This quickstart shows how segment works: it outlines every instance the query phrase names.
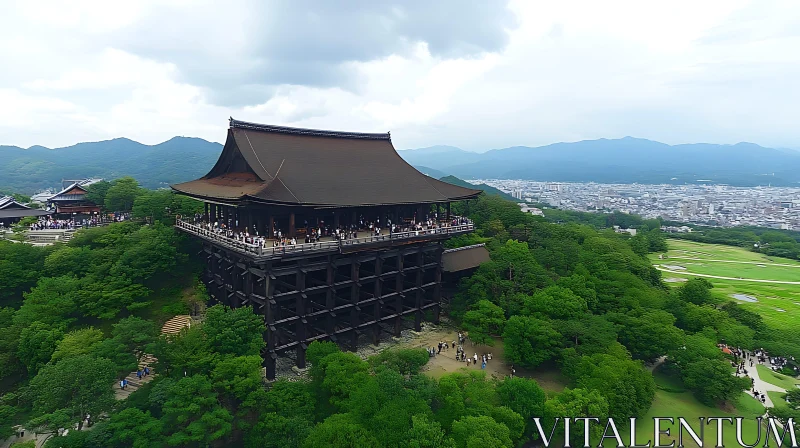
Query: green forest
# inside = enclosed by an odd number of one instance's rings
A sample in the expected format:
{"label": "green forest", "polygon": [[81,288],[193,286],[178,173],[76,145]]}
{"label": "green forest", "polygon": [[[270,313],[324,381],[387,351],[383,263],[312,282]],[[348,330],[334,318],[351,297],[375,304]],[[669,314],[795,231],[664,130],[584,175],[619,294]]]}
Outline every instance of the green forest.
{"label": "green forest", "polygon": [[[41,433],[53,433],[46,447],[228,447],[513,447],[538,438],[533,416],[552,423],[555,417],[642,417],[651,407],[658,386],[647,365],[666,355],[665,370],[680,380],[700,402],[721,407],[749,388],[749,380],[736,377],[718,342],[748,348],[764,347],[776,355],[800,357],[800,336],[773,331],[758,315],[712,296],[710,283],[696,278],[675,289],[667,288],[647,258],[648,252],[665,250],[666,242],[656,222],[641,222],[636,237],[565,218],[538,218],[521,212],[516,204],[488,194],[457,206],[455,212],[472,218],[478,231],[448,241],[449,247],[485,242],[492,258],[461,282],[447,312],[477,343],[502,338],[507,362],[526,369],[557,369],[570,384],[561,392],[546,392],[536,381],[522,377],[493,379],[478,371],[456,372],[434,379],[423,372],[429,358],[424,349],[394,349],[365,360],[329,342],[314,342],[308,347],[309,374],[307,380],[283,379],[265,385],[261,363],[264,323],[250,308],[228,309],[218,305],[205,309],[203,322],[173,336],[159,336],[160,325],[174,314],[185,314],[208,298],[200,282],[195,243],[169,226],[175,214],[192,213],[196,204],[170,192],[143,190],[131,179],[123,179],[93,188],[96,200],[113,210],[128,209],[139,220],[79,231],[69,243],[43,247],[0,241],[0,438],[10,437],[16,424]],[[115,400],[115,383],[134,369],[143,353],[156,357],[155,378],[123,400]],[[82,424],[87,413],[92,416],[92,427],[58,437],[56,430]],[[783,418],[800,414],[792,409],[782,411]],[[601,424],[590,430],[598,438]]]}

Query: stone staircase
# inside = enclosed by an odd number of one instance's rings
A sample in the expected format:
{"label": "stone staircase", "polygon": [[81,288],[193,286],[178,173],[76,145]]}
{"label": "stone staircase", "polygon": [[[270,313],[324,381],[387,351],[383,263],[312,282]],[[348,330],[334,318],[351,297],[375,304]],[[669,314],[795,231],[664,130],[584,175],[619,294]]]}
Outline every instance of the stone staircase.
{"label": "stone staircase", "polygon": [[171,335],[178,334],[184,328],[191,327],[192,321],[192,317],[189,315],[177,315],[170,319],[164,324],[162,328],[161,333],[167,335]]}
{"label": "stone staircase", "polygon": [[135,371],[130,373],[126,378],[128,384],[125,390],[120,389],[118,380],[114,383],[115,399],[120,400],[125,399],[142,386],[153,379],[155,375],[153,364],[157,361],[152,355],[146,355],[139,361],[139,368],[143,371],[145,367],[149,367],[150,371],[150,374],[146,376],[142,376],[141,381],[137,376]]}
{"label": "stone staircase", "polygon": [[[116,400],[121,400],[125,399],[142,386],[153,379],[155,375],[153,364],[158,360],[151,355],[145,354],[141,359],[139,363],[139,369],[143,370],[145,366],[150,368],[150,374],[139,379],[135,371],[131,373],[126,377],[128,384],[125,390],[120,389],[119,384],[120,380],[116,380],[113,386]],[[177,315],[166,322],[162,328],[161,333],[167,335],[178,334],[183,328],[190,327],[192,322],[191,316],[187,315]]]}

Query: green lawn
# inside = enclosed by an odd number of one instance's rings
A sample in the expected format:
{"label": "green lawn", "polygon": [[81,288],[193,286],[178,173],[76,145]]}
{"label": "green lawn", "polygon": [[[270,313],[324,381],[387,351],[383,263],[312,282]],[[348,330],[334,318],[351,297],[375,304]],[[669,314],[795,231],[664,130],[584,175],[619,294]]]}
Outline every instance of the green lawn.
{"label": "green lawn", "polygon": [[796,379],[773,371],[766,366],[760,364],[756,366],[760,378],[764,381],[787,390],[787,391],[798,387],[800,381]]}
{"label": "green lawn", "polygon": [[[800,281],[800,268],[793,268],[777,266],[770,266],[770,263],[800,265],[797,261],[766,256],[746,250],[742,248],[699,243],[670,239],[668,243],[670,249],[667,253],[668,259],[658,260],[658,254],[651,254],[650,258],[654,264],[680,265],[686,267],[687,271],[719,276]],[[731,294],[743,294],[755,297],[759,301],[753,302],[736,301],[742,306],[761,315],[767,324],[776,329],[800,333],[800,285],[771,284],[765,283],[706,278],[715,286],[713,293],[724,300],[733,300]],[[696,258],[759,262],[768,267],[734,263],[704,262],[674,258],[676,256],[685,256]],[[691,274],[662,273],[664,278],[691,278]],[[667,283],[676,287],[682,283]]]}
{"label": "green lawn", "polygon": [[[677,446],[677,437],[679,426],[677,417],[683,417],[699,435],[699,417],[734,417],[739,416],[744,417],[743,430],[744,441],[750,443],[756,440],[758,433],[755,418],[763,415],[765,411],[764,406],[750,395],[743,393],[735,403],[731,403],[727,409],[722,409],[707,406],[697,401],[690,392],[674,392],[663,390],[664,386],[670,390],[679,390],[683,387],[679,379],[671,378],[655,370],[654,377],[659,388],[656,393],[655,399],[649,411],[640,421],[648,424],[637,427],[637,443],[645,445],[648,440],[652,441],[653,435],[652,418],[657,417],[675,417],[675,425],[665,424],[662,429],[670,428],[671,436],[662,436],[661,443],[668,444],[674,440]],[[725,427],[723,435],[724,446],[739,446],[736,442],[735,427]],[[716,438],[716,429],[706,426],[703,440],[705,446],[714,446]],[[690,437],[688,433],[684,432],[684,445],[690,447],[697,446]]]}
{"label": "green lawn", "polygon": [[745,261],[767,263],[791,264],[800,265],[800,261],[767,256],[762,254],[750,251],[740,247],[702,243],[683,240],[673,239],[668,239],[669,250],[668,255],[671,257],[682,257],[706,259],[718,259],[736,261]]}

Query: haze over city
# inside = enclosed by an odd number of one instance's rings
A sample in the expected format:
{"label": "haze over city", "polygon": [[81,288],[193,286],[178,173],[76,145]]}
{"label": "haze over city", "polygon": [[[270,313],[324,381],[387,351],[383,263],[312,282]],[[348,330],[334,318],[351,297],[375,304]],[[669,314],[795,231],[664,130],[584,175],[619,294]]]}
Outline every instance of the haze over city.
{"label": "haze over city", "polygon": [[561,141],[636,136],[672,144],[696,142],[731,143],[746,141],[777,148],[800,148],[796,109],[800,93],[793,85],[800,75],[798,4],[794,2],[721,1],[652,3],[634,2],[484,2],[474,6],[459,2],[361,2],[345,5],[319,1],[306,3],[304,8],[290,8],[288,3],[239,0],[224,3],[192,2],[10,1],[0,16],[0,59],[6,62],[0,78],[0,144],[55,147],[124,136],[151,145],[181,134],[219,142],[229,117],[282,125],[375,132],[391,131],[397,149],[446,144],[474,151],[518,145],[536,146]]}

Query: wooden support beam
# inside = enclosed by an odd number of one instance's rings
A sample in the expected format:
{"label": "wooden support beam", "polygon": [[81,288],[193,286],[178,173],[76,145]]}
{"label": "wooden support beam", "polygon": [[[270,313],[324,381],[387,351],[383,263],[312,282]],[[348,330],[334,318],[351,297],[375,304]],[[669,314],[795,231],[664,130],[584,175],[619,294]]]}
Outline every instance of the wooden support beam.
{"label": "wooden support beam", "polygon": [[[351,306],[350,319],[350,326],[354,329],[358,327],[360,323],[359,308],[357,305],[359,301],[360,292],[359,275],[359,270],[360,264],[356,258],[353,258],[351,262],[351,281],[352,279],[350,302]],[[355,331],[351,331],[351,350],[356,351],[357,347],[358,333]]]}
{"label": "wooden support beam", "polygon": [[421,331],[422,312],[424,289],[422,288],[423,282],[424,269],[420,267],[424,266],[424,254],[422,246],[420,246],[416,255],[416,264],[417,268],[416,272],[415,295],[415,314],[414,325],[415,331]]}
{"label": "wooden support beam", "polygon": [[288,235],[290,238],[295,237],[295,214],[292,210],[289,215],[289,233]]}

